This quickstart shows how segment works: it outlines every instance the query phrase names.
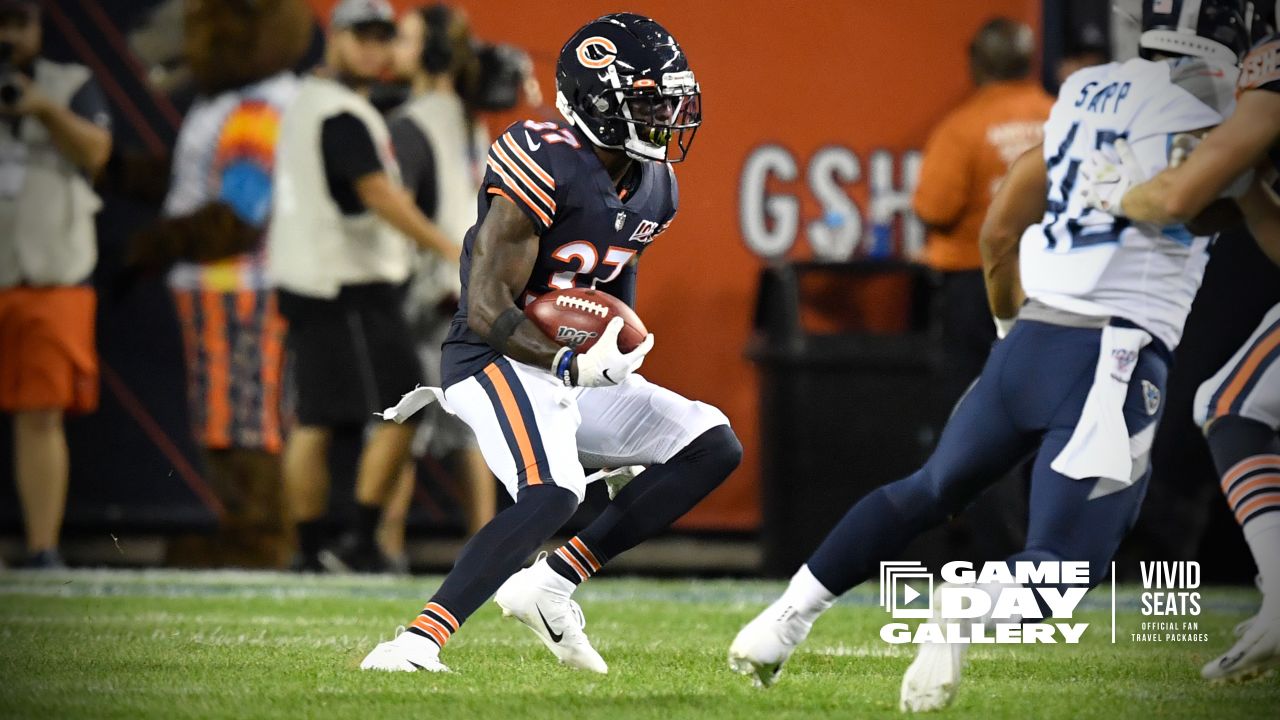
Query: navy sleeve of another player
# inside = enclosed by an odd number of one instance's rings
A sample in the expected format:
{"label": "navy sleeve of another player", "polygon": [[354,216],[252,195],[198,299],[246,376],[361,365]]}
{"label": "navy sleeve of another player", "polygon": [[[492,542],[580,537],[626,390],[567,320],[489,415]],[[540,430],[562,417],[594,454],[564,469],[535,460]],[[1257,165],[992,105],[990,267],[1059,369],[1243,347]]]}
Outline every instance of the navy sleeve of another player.
{"label": "navy sleeve of another player", "polygon": [[486,161],[487,169],[484,183],[490,193],[505,197],[516,205],[533,223],[536,232],[539,236],[553,223],[557,210],[557,199],[560,195],[551,160],[550,142],[545,136],[533,134],[523,129],[521,124],[514,124],[491,145]]}

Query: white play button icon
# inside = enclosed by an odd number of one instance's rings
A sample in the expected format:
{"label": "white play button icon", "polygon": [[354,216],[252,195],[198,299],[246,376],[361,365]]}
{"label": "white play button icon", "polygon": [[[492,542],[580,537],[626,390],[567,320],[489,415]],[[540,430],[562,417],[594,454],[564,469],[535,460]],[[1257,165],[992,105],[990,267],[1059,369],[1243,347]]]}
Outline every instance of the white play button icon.
{"label": "white play button icon", "polygon": [[920,596],[921,594],[908,585],[904,583],[903,585],[904,591],[904,595],[903,604],[908,604],[912,602]]}

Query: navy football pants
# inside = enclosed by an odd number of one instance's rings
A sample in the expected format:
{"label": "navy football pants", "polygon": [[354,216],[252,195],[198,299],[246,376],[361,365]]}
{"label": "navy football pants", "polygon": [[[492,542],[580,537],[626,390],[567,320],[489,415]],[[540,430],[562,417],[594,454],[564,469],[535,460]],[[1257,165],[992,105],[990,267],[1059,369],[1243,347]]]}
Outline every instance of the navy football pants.
{"label": "navy football pants", "polygon": [[[1136,519],[1150,474],[1149,468],[1128,488],[1090,499],[1096,480],[1072,480],[1052,470],[1050,464],[1072,436],[1093,381],[1102,331],[1020,320],[1007,338],[997,343],[980,377],[949,420],[929,461],[914,474],[874,490],[853,506],[808,560],[810,571],[832,592],[839,595],[877,574],[880,561],[893,559],[921,532],[939,524],[960,511],[1031,452],[1036,452],[1032,477],[1026,547],[1009,560],[1089,561],[1091,586],[1100,582],[1118,545]],[[1125,399],[1124,414],[1131,437],[1159,421],[1168,363],[1166,352],[1154,342],[1141,351]]]}

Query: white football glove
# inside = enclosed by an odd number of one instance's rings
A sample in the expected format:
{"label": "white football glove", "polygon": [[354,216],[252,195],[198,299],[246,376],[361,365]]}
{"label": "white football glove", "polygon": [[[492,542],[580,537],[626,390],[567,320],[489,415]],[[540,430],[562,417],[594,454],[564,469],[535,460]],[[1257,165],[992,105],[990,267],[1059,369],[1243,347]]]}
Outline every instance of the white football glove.
{"label": "white football glove", "polygon": [[1200,138],[1193,134],[1189,133],[1179,133],[1174,135],[1170,144],[1169,157],[1169,168],[1176,168],[1185,162],[1187,157],[1199,144]]}
{"label": "white football glove", "polygon": [[1125,139],[1121,138],[1114,141],[1115,158],[1101,150],[1095,151],[1079,170],[1079,177],[1084,184],[1084,199],[1087,206],[1118,216],[1121,212],[1121,202],[1126,192],[1147,179],[1134,152]]}
{"label": "white football glove", "polygon": [[618,385],[642,365],[645,355],[653,348],[654,336],[651,332],[640,345],[629,353],[622,353],[617,346],[618,335],[625,324],[621,317],[615,317],[608,324],[590,350],[575,356],[577,375],[575,387],[595,387]]}

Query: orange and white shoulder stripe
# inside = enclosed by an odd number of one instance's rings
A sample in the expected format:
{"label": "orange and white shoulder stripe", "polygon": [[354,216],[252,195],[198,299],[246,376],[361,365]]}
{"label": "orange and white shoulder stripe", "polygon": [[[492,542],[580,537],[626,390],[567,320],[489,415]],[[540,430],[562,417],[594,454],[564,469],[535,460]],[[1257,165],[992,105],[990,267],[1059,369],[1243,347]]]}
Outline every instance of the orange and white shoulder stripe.
{"label": "orange and white shoulder stripe", "polygon": [[488,166],[498,175],[515,195],[548,226],[556,212],[555,192],[556,184],[553,177],[508,133],[504,133],[492,146],[487,161]]}

